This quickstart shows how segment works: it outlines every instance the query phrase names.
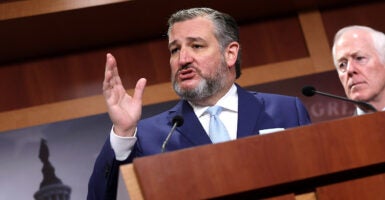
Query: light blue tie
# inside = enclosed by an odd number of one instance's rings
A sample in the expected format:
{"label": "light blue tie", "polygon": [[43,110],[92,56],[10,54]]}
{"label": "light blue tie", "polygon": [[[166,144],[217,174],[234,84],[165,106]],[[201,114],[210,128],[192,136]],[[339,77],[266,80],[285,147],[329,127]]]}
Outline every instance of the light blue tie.
{"label": "light blue tie", "polygon": [[222,107],[218,106],[212,106],[214,107],[210,107],[205,111],[210,114],[209,134],[209,138],[210,137],[212,142],[215,143],[224,142],[230,140],[229,135],[224,125],[219,118],[219,115],[222,110]]}

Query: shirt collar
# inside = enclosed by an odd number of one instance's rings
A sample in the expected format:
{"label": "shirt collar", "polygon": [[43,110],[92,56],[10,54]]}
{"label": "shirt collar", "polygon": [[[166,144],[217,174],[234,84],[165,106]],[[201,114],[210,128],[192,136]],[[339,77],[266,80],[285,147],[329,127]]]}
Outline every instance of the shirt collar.
{"label": "shirt collar", "polygon": [[[234,83],[229,91],[220,99],[219,100],[215,105],[219,105],[219,106],[223,107],[224,110],[226,110],[234,112],[238,112],[238,99],[237,88]],[[208,106],[196,106],[190,103],[191,106],[193,107],[194,111],[198,117],[202,116],[206,110],[207,110]]]}
{"label": "shirt collar", "polygon": [[[363,111],[363,110],[358,107],[356,107],[356,114],[358,115],[362,115],[367,114],[367,113]],[[385,108],[383,108],[382,111],[385,111]]]}

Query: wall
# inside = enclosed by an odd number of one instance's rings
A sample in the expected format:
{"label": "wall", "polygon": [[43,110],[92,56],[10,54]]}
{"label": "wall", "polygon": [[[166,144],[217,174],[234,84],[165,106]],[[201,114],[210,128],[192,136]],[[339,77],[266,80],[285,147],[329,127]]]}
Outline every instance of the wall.
{"label": "wall", "polygon": [[146,76],[149,85],[144,95],[144,104],[148,105],[177,99],[169,84],[169,75],[167,43],[165,36],[167,16],[177,9],[195,6],[209,6],[232,14],[239,22],[241,30],[241,40],[243,47],[243,75],[237,82],[243,86],[250,86],[330,71],[334,70],[330,54],[330,46],[334,34],[340,27],[350,24],[359,24],[370,25],[380,30],[385,31],[385,23],[377,19],[382,19],[385,3],[378,1],[363,2],[357,1],[333,1],[336,3],[311,1],[280,1],[258,2],[251,6],[247,0],[235,4],[230,1],[201,1],[170,2],[166,5],[160,1],[98,1],[83,3],[70,0],[53,2],[46,0],[31,0],[29,1],[7,1],[0,4],[0,22],[2,43],[0,65],[0,89],[4,94],[0,101],[0,131],[9,130],[70,119],[104,113],[106,109],[101,94],[101,86],[103,78],[105,54],[110,51],[117,57],[119,68],[124,84],[130,93],[138,78]]}

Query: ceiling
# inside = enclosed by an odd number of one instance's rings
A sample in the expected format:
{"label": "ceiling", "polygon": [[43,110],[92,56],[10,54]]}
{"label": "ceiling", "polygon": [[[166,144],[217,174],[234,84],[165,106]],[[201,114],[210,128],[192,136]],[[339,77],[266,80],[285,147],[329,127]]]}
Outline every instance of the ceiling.
{"label": "ceiling", "polygon": [[82,51],[109,46],[119,45],[165,37],[166,22],[170,14],[179,9],[193,7],[204,6],[211,7],[230,14],[241,24],[289,14],[294,14],[298,11],[317,8],[322,9],[335,8],[342,6],[351,5],[362,2],[375,2],[367,0],[286,0],[253,1],[243,0],[182,0],[132,0],[85,8],[49,13],[44,13],[31,16],[0,20],[0,66],[12,62],[22,62],[28,59],[46,56],[55,55],[77,51]]}

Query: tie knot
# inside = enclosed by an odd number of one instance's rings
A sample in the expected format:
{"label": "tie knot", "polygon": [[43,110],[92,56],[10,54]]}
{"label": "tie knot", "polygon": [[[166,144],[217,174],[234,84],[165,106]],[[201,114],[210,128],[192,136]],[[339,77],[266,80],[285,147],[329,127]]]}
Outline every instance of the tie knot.
{"label": "tie knot", "polygon": [[210,107],[205,111],[208,113],[212,116],[218,116],[218,114],[222,111],[222,107],[220,106],[216,106],[218,105]]}

